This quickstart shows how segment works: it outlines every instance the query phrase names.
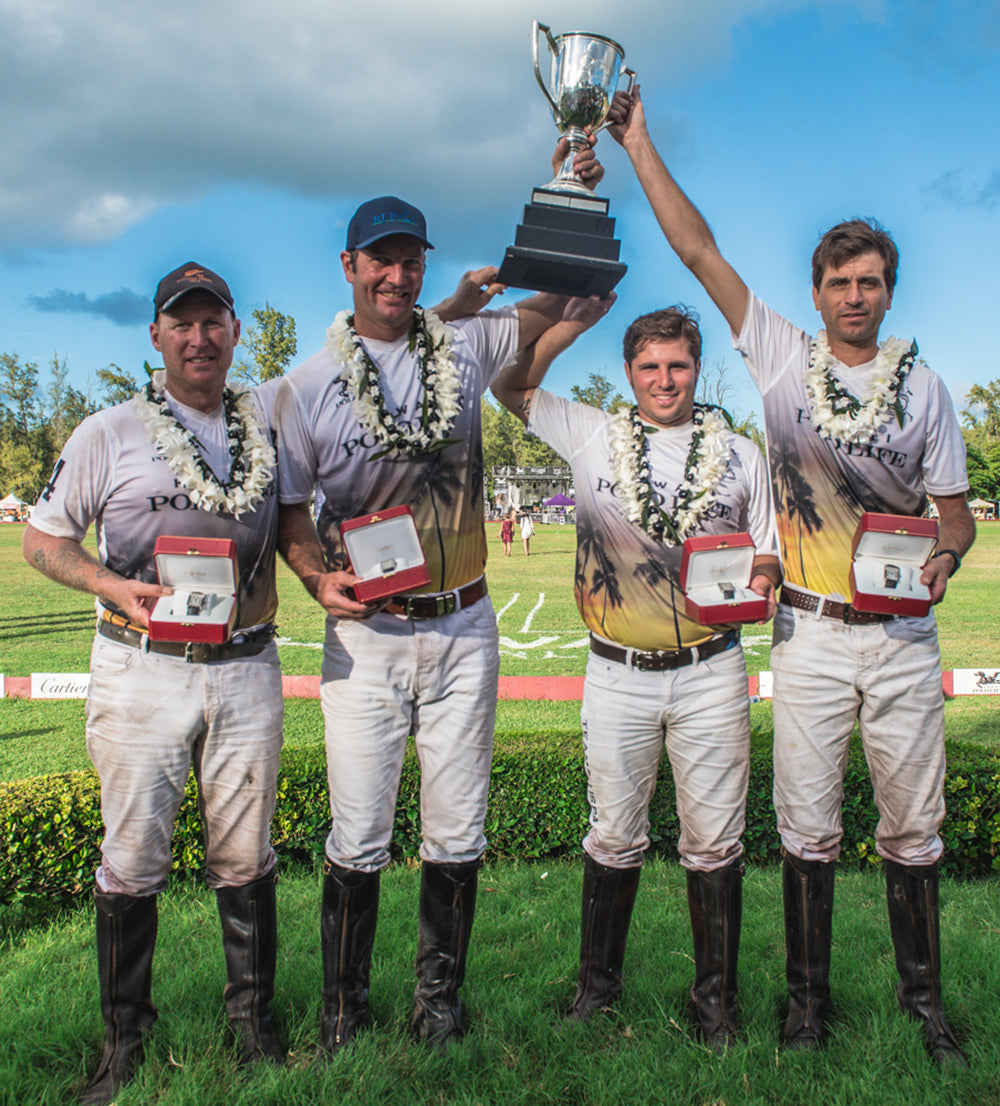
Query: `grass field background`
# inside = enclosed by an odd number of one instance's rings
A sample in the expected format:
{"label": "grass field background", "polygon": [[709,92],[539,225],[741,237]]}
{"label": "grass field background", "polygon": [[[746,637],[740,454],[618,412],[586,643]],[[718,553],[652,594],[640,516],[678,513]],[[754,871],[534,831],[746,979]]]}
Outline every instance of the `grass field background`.
{"label": "grass field background", "polygon": [[[513,676],[583,676],[586,664],[587,638],[572,595],[576,528],[568,525],[539,525],[527,558],[517,542],[512,557],[504,558],[494,523],[487,528],[491,552],[487,573],[501,638],[501,674]],[[54,584],[26,565],[20,553],[23,525],[0,525],[0,570],[4,599],[0,622],[0,671],[9,676],[26,676],[33,672],[85,672],[94,625],[93,598]],[[1000,667],[1000,524],[985,524],[938,612],[943,668]],[[0,700],[0,780],[88,767],[83,736],[83,701]],[[279,562],[279,650],[285,674],[320,674],[324,615],[286,566]],[[498,711],[498,743],[502,745],[506,734],[539,731],[579,732],[579,703],[501,701]],[[948,739],[1000,745],[1000,698],[956,698],[945,705]],[[286,705],[286,747],[321,743],[323,730],[318,702],[292,699]],[[742,634],[750,674],[769,668],[770,626],[749,625]],[[767,701],[751,705],[754,727],[770,731],[772,709]]]}

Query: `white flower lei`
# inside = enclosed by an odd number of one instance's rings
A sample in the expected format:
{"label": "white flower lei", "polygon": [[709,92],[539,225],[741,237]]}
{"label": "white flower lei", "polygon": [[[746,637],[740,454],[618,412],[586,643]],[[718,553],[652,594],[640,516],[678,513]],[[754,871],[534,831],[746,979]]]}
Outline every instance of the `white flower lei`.
{"label": "white flower lei", "polygon": [[195,436],[180,424],[169,408],[165,395],[165,372],[160,369],[137,395],[138,413],[159,453],[164,457],[178,481],[198,509],[211,513],[227,512],[238,518],[261,502],[270,483],[276,462],[275,453],[250,392],[235,393],[228,387],[224,388],[223,403],[230,454],[233,458],[225,487],[221,485],[202,456]]}
{"label": "white flower lei", "polygon": [[355,414],[362,426],[386,447],[370,457],[375,460],[388,454],[401,453],[412,457],[434,453],[457,441],[448,437],[460,409],[459,401],[460,389],[459,378],[452,350],[452,331],[432,312],[418,307],[414,310],[409,337],[409,351],[416,350],[424,393],[420,414],[419,429],[413,433],[405,430],[387,410],[378,369],[353,327],[354,316],[346,311],[339,312],[327,332],[326,346],[336,360],[344,365],[341,376],[349,391]]}
{"label": "white flower lei", "polygon": [[631,522],[640,526],[654,539],[672,545],[682,543],[714,503],[716,491],[729,465],[730,448],[726,438],[727,422],[719,408],[695,403],[692,417],[694,431],[684,469],[684,477],[678,492],[678,503],[672,515],[665,512],[655,501],[648,455],[647,435],[656,428],[646,426],[639,417],[637,406],[621,409],[613,416],[609,429],[612,469],[625,516]]}
{"label": "white flower lei", "polygon": [[891,408],[901,428],[904,415],[898,396],[903,383],[918,354],[917,342],[908,343],[890,336],[879,348],[870,382],[871,394],[867,402],[861,403],[835,377],[834,368],[838,363],[829,346],[825,330],[821,330],[811,344],[809,362],[803,381],[810,404],[810,415],[812,423],[823,437],[855,443],[869,443]]}

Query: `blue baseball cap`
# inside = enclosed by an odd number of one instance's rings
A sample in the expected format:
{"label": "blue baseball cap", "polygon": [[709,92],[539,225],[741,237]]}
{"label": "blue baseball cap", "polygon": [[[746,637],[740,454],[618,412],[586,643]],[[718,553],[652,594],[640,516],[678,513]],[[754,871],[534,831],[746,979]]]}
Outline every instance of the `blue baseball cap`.
{"label": "blue baseball cap", "polygon": [[381,239],[392,235],[403,234],[417,238],[426,248],[433,248],[426,236],[426,221],[420,210],[395,196],[384,196],[367,201],[360,206],[351,218],[347,231],[346,250],[363,249]]}

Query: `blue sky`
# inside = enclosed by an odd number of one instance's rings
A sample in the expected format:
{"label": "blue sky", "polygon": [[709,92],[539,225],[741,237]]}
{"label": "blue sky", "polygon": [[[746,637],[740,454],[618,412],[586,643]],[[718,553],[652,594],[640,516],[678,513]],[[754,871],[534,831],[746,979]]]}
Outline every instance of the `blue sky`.
{"label": "blue sky", "polygon": [[[700,4],[647,0],[613,6],[591,0],[510,0],[481,12],[462,2],[384,2],[374,8],[328,0],[263,0],[120,4],[111,0],[0,0],[0,350],[37,363],[44,383],[53,354],[66,358],[73,383],[86,390],[96,370],[112,362],[139,376],[143,360],[156,358],[148,339],[151,294],[160,275],[193,258],[227,277],[244,320],[265,301],[296,318],[301,358],[316,350],[333,315],[350,300],[338,263],[347,221],[359,201],[395,192],[424,209],[434,244],[422,302],[429,305],[451,290],[465,269],[500,261],[533,186],[545,182],[556,131],[530,69],[530,27],[536,16],[560,32],[582,28],[616,38],[639,75],[651,131],[674,174],[708,218],[725,254],[756,293],[807,330],[815,329],[808,261],[821,231],[843,217],[874,214],[894,233],[901,251],[900,282],[884,333],[917,338],[924,357],[947,381],[959,409],[971,384],[1000,377],[992,315],[1000,288],[994,263],[1000,244],[1000,4],[907,0],[703,0]],[[564,395],[591,371],[604,372],[623,388],[619,337],[633,316],[670,303],[685,302],[702,312],[706,366],[726,362],[734,411],[755,410],[755,395],[718,314],[663,241],[620,148],[605,134],[597,145],[627,272],[615,310],[551,369],[549,386]]]}

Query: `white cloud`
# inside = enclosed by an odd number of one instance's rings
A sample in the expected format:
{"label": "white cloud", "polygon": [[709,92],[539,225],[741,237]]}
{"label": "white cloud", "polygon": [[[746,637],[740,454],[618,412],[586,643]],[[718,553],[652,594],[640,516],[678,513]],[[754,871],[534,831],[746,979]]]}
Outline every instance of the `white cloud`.
{"label": "white cloud", "polygon": [[[698,6],[666,0],[644,0],[614,9],[596,0],[512,0],[493,6],[434,0],[421,5],[393,0],[374,6],[315,0],[179,1],[169,5],[140,0],[123,5],[117,0],[0,0],[0,97],[5,105],[0,130],[5,186],[0,196],[0,245],[8,248],[66,241],[89,243],[113,238],[157,206],[189,198],[236,181],[331,196],[396,191],[451,202],[467,218],[479,217],[543,180],[555,131],[530,67],[530,26],[542,7],[555,33],[584,27],[622,41],[629,63],[661,88],[726,63],[732,26],[745,17],[809,6],[809,0],[707,0]],[[863,0],[826,0],[831,7],[865,7]]]}

